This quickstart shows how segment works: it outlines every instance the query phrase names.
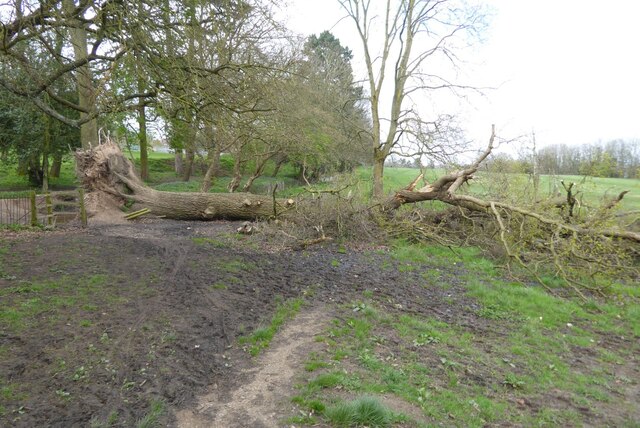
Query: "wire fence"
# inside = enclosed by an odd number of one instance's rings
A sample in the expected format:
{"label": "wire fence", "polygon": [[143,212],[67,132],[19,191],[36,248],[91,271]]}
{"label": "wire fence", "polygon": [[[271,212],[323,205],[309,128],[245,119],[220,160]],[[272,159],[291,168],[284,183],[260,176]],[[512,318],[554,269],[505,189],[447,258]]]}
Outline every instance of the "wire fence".
{"label": "wire fence", "polygon": [[81,188],[76,191],[54,192],[41,195],[36,195],[35,191],[13,192],[0,192],[0,225],[11,225],[34,226],[43,225],[54,228],[57,222],[65,222],[79,217],[82,226],[87,227],[87,217],[84,202],[84,190]]}
{"label": "wire fence", "polygon": [[32,214],[35,208],[36,197],[35,192],[25,191],[27,192],[0,192],[0,224],[7,225],[18,225],[35,226]]}

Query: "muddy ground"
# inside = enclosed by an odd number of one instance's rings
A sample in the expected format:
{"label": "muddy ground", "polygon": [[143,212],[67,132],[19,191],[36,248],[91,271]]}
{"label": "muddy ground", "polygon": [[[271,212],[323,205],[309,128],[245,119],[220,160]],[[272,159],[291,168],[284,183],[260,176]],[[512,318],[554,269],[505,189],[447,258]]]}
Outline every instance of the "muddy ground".
{"label": "muddy ground", "polygon": [[[365,290],[374,291],[379,305],[387,310],[423,314],[469,329],[479,336],[494,330],[489,320],[476,316],[478,305],[464,294],[464,288],[456,282],[456,271],[465,267],[453,266],[440,276],[450,282],[449,287],[416,287],[422,279],[418,271],[403,271],[382,251],[369,251],[330,244],[297,251],[236,234],[237,222],[204,223],[151,220],[131,224],[95,225],[86,230],[70,228],[49,232],[0,235],[0,298],[3,304],[17,309],[0,320],[0,426],[136,426],[159,401],[166,405],[156,424],[160,426],[235,426],[242,427],[279,426],[281,418],[296,411],[286,397],[293,394],[297,365],[314,346],[313,336],[320,333],[340,305],[354,301]],[[306,300],[300,315],[278,334],[266,354],[256,359],[243,350],[236,339],[269,322],[278,301],[301,296]]]}

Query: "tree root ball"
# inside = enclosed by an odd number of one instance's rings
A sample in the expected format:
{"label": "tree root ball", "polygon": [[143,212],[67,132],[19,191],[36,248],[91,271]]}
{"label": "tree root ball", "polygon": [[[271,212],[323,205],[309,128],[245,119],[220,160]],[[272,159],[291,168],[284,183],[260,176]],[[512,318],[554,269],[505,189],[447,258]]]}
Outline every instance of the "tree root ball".
{"label": "tree root ball", "polygon": [[241,220],[252,220],[262,218],[277,217],[290,210],[296,203],[291,199],[282,199],[246,193],[208,193],[162,192],[146,186],[138,176],[132,162],[125,157],[120,148],[115,142],[108,140],[104,143],[86,150],[79,150],[75,153],[78,176],[87,193],[87,202],[96,201],[89,209],[94,215],[98,212],[116,212],[128,200],[133,201],[142,208],[148,208],[153,215],[182,220],[216,220],[220,219]]}

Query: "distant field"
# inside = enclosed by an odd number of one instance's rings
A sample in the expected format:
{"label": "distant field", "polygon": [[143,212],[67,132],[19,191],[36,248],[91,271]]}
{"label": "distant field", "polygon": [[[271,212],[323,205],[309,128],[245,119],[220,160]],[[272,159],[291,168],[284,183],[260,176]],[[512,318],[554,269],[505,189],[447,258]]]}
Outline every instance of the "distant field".
{"label": "distant field", "polygon": [[607,178],[576,176],[554,176],[544,175],[540,177],[540,181],[538,194],[534,196],[533,189],[533,184],[530,177],[524,174],[498,174],[480,173],[476,183],[472,183],[469,192],[474,194],[493,193],[505,193],[504,197],[512,197],[517,200],[523,198],[533,198],[540,200],[559,195],[567,195],[562,185],[561,180],[566,184],[575,183],[573,190],[579,200],[584,206],[593,208],[598,207],[616,197],[623,191],[630,191],[624,197],[619,207],[624,210],[640,210],[640,180],[636,179]]}
{"label": "distant field", "polygon": [[[395,167],[386,167],[385,169],[384,184],[385,192],[390,193],[399,189],[404,188],[414,180],[420,174],[420,170],[415,168]],[[358,169],[357,174],[360,179],[367,183],[369,193],[371,190],[371,185],[372,169],[369,167],[362,167]],[[427,169],[425,172],[425,179],[430,183],[446,171],[442,169]]]}
{"label": "distant field", "polygon": [[[579,192],[578,196],[584,204],[595,207],[618,196],[623,191],[628,191],[620,205],[623,210],[640,210],[640,179],[609,178],[574,176],[550,176],[546,175],[541,177],[539,188],[538,199],[544,199],[553,195],[556,190],[564,192],[561,183],[562,179],[568,184],[572,182],[576,183],[575,189]],[[525,174],[500,174],[481,172],[477,174],[477,180],[471,182],[470,186],[464,189],[472,194],[488,197],[496,194],[508,197],[520,198],[533,187],[529,177]],[[385,168],[385,177],[384,181],[385,191],[390,194],[395,190],[405,187],[417,177],[420,171],[413,168]],[[361,182],[361,190],[371,193],[371,168],[362,167],[357,170],[357,175]],[[430,169],[425,171],[425,177],[430,183],[446,172],[442,169]]]}
{"label": "distant field", "polygon": [[[600,205],[603,200],[609,200],[617,196],[623,191],[627,190],[629,193],[625,195],[621,203],[622,210],[640,210],[640,179],[607,178],[574,176],[557,176],[556,181],[563,180],[567,183],[571,182],[575,182],[579,190],[583,192],[585,200],[588,204]],[[552,180],[550,176],[543,176],[541,184],[541,188],[546,185],[547,188],[552,187]]]}

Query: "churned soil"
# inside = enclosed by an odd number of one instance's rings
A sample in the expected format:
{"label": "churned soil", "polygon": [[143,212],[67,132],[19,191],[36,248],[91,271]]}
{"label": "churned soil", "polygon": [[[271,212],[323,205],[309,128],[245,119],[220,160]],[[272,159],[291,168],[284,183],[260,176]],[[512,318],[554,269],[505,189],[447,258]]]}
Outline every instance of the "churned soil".
{"label": "churned soil", "polygon": [[[158,414],[157,426],[208,427],[275,427],[287,412],[287,398],[293,394],[294,375],[315,345],[314,336],[323,332],[339,305],[352,302],[366,290],[374,292],[380,305],[386,310],[422,314],[471,329],[480,337],[491,328],[489,321],[476,315],[478,306],[456,281],[456,265],[446,275],[449,287],[419,287],[419,272],[402,270],[385,252],[346,248],[331,243],[297,251],[237,234],[238,222],[185,222],[149,219],[124,224],[94,224],[86,230],[72,228],[38,233],[5,233],[0,236],[0,304],[7,308],[0,323],[0,426],[134,426],[153,413],[154,403],[163,403],[164,411]],[[299,314],[278,333],[269,348],[255,359],[240,348],[237,338],[268,324],[279,301],[301,296],[306,301]]]}

